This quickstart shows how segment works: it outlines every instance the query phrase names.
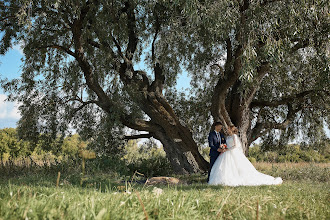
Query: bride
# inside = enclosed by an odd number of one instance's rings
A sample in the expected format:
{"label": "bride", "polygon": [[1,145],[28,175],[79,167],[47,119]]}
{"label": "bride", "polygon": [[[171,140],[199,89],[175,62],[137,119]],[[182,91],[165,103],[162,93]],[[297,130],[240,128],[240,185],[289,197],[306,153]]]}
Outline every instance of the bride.
{"label": "bride", "polygon": [[274,177],[258,172],[244,154],[242,148],[240,140],[237,134],[239,130],[234,126],[230,126],[227,132],[228,136],[226,137],[227,149],[224,150],[224,153],[220,154],[216,160],[211,170],[210,176],[208,184],[213,185],[218,185],[218,184],[230,186],[244,186],[267,185],[277,185],[283,182],[281,178],[279,177],[274,178]]}

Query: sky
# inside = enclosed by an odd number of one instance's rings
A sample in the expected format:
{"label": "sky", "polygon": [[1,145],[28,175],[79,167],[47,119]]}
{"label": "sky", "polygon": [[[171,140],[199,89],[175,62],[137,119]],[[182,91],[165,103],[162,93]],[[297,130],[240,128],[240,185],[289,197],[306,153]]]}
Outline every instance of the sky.
{"label": "sky", "polygon": [[[11,79],[18,78],[20,75],[20,68],[22,64],[23,53],[19,46],[15,46],[11,50],[7,52],[5,56],[0,56],[0,78],[2,79],[6,78]],[[15,128],[17,121],[21,118],[18,110],[18,104],[11,102],[6,102],[7,95],[0,87],[0,129],[7,127],[11,127]]]}

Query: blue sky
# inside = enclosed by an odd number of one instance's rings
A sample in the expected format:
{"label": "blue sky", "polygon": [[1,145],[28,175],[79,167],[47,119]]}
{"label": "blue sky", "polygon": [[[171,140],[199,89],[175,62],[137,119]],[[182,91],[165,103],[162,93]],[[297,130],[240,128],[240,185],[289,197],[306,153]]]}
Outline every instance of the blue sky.
{"label": "blue sky", "polygon": [[[0,75],[1,79],[5,78],[12,79],[20,77],[20,67],[22,64],[21,58],[23,57],[23,53],[19,46],[15,46],[14,48],[7,52],[6,56],[0,56]],[[20,115],[17,108],[19,104],[11,102],[4,102],[8,94],[5,94],[3,90],[0,87],[0,129],[7,127],[16,127],[16,122],[20,119]]]}

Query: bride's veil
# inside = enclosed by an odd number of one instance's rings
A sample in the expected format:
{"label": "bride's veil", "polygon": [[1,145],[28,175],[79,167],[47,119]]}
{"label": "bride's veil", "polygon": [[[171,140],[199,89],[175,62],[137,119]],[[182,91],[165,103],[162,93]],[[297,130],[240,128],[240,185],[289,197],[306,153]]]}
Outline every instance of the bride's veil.
{"label": "bride's veil", "polygon": [[243,151],[242,143],[238,135],[236,134],[234,135],[236,147],[240,150]]}

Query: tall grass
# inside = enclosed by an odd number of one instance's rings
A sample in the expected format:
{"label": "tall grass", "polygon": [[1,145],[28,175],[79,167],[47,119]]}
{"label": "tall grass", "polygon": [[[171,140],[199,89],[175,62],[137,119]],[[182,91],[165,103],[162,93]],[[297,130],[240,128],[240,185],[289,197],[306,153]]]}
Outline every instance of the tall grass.
{"label": "tall grass", "polygon": [[[0,219],[147,219],[256,219],[258,214],[259,219],[330,219],[329,198],[329,164],[278,164],[256,163],[257,169],[272,175],[288,175],[283,177],[284,183],[278,186],[238,187],[208,186],[205,182],[205,175],[178,176],[183,182],[177,186],[148,186],[133,182],[125,182],[125,177],[119,178],[107,173],[99,173],[93,176],[81,187],[77,176],[68,173],[61,175],[59,187],[56,189],[57,173],[25,175],[12,177],[6,176],[0,176]],[[321,179],[316,176],[323,176]]]}
{"label": "tall grass", "polygon": [[[34,185],[30,186],[25,186],[14,184],[0,185],[0,218],[7,219],[130,219],[143,219],[147,218],[153,219],[256,219],[258,203],[258,216],[262,219],[329,219],[330,215],[328,207],[329,187],[328,183],[320,183],[315,185],[287,182],[280,186],[242,187],[212,187],[202,184],[186,186],[182,185],[177,187],[163,187],[160,195],[153,192],[152,187],[140,187],[130,188],[126,191],[119,191],[110,184],[104,191],[94,188],[83,188],[71,186],[63,186],[59,188]],[[139,194],[141,201],[137,198]]]}
{"label": "tall grass", "polygon": [[[27,157],[23,157],[12,159],[10,158],[4,161],[0,161],[0,174],[3,176],[15,176],[41,174],[57,174],[57,172],[72,174],[80,174],[81,170],[81,158],[77,157],[62,156],[58,157],[50,154],[46,154],[42,155],[34,155]],[[155,154],[154,157],[144,158],[140,158],[133,160],[127,161],[123,158],[107,156],[102,156],[95,159],[86,161],[86,172],[90,174],[101,173],[112,173],[117,176],[119,175],[128,176],[133,175],[137,171],[144,174],[147,177],[163,175],[171,175],[172,169],[169,162],[165,156]]]}
{"label": "tall grass", "polygon": [[264,173],[274,176],[279,176],[286,180],[307,181],[326,182],[330,182],[330,163],[309,163],[305,162],[295,163],[273,163],[259,162],[254,164],[256,169]]}

